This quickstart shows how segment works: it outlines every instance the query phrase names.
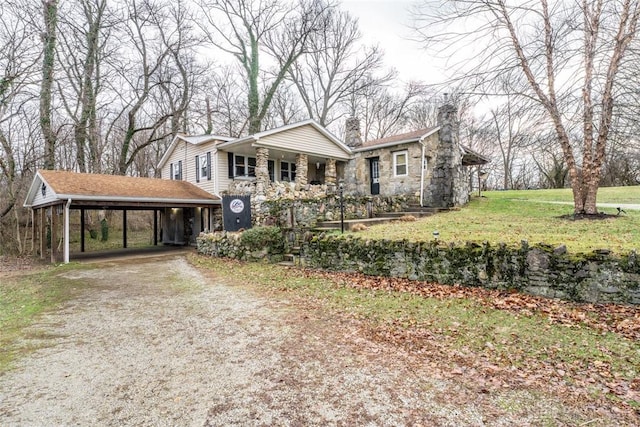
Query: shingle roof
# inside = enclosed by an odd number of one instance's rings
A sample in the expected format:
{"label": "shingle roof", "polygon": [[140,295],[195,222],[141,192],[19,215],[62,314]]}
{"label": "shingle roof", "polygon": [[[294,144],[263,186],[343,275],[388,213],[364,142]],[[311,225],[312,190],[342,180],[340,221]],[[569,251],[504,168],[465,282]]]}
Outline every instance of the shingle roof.
{"label": "shingle roof", "polygon": [[395,135],[387,137],[374,140],[365,141],[361,147],[369,147],[391,143],[398,142],[409,142],[415,140],[419,140],[423,136],[431,132],[437,128],[435,127],[431,127],[429,128],[425,128],[410,132]]}
{"label": "shingle roof", "polygon": [[219,200],[219,197],[213,195],[186,181],[98,174],[80,173],[65,171],[42,170],[38,172],[56,194],[68,196],[81,196],[100,197],[106,200],[114,200],[122,198],[152,199],[202,200]]}

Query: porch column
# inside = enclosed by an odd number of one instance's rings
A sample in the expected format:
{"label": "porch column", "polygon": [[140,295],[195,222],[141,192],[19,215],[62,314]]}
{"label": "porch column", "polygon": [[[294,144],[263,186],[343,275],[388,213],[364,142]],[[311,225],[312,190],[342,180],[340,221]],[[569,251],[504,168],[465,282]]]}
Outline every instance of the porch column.
{"label": "porch column", "polygon": [[295,181],[296,185],[301,187],[307,185],[308,181],[308,155],[300,153],[296,155],[296,177]]}
{"label": "porch column", "polygon": [[270,181],[268,169],[269,149],[262,147],[257,147],[256,150],[256,195],[262,196],[266,195],[266,191],[269,186],[269,181]]}
{"label": "porch column", "polygon": [[331,185],[335,186],[337,182],[336,159],[327,159],[325,167],[325,185]]}

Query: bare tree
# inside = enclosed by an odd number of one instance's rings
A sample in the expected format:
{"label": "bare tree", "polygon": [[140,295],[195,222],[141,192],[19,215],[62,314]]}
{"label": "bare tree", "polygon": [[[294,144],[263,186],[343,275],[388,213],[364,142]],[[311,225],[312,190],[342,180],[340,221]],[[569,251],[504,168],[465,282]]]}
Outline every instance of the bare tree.
{"label": "bare tree", "polygon": [[[279,0],[269,0],[258,2],[247,0],[201,0],[199,4],[206,20],[201,27],[211,43],[234,58],[241,66],[245,76],[247,87],[247,106],[249,121],[248,131],[253,134],[262,130],[262,121],[267,113],[276,91],[294,62],[308,50],[308,41],[311,36],[324,28],[327,12],[333,7],[322,0],[300,0],[296,2],[287,2]],[[261,63],[265,56],[276,66],[271,73],[267,74]],[[267,75],[272,77],[266,82],[260,80]],[[261,93],[261,87],[266,88]]]}
{"label": "bare tree", "polygon": [[[452,52],[463,43],[472,43],[479,40],[485,45],[471,53],[469,48],[462,48],[460,52],[468,56],[475,65],[461,68],[465,75],[456,77],[465,80],[470,90],[480,94],[503,93],[493,83],[497,75],[519,71],[526,82],[526,87],[513,88],[510,93],[533,99],[543,107],[555,132],[564,160],[568,167],[576,213],[597,214],[596,198],[612,121],[618,87],[620,66],[629,53],[629,46],[636,37],[638,20],[640,16],[640,3],[631,0],[609,1],[558,1],[551,4],[546,0],[515,2],[507,1],[461,0],[446,3],[443,7],[434,7],[432,3],[424,2],[418,12],[417,28],[428,48],[440,47],[440,53]],[[581,137],[576,145],[568,135],[572,120],[581,123]]]}
{"label": "bare tree", "polygon": [[52,124],[52,92],[54,84],[54,75],[57,29],[58,7],[58,0],[42,0],[42,14],[44,22],[44,30],[42,34],[43,55],[41,88],[40,93],[40,122],[45,145],[44,166],[45,169],[53,169],[55,166],[55,152],[56,136]]}
{"label": "bare tree", "polygon": [[58,59],[65,76],[56,80],[59,94],[67,115],[73,121],[73,137],[76,153],[77,166],[80,172],[101,172],[100,157],[101,136],[99,132],[97,112],[99,107],[98,101],[103,85],[102,64],[107,54],[106,43],[114,24],[105,18],[107,0],[80,0],[77,2],[65,4],[69,9],[64,9],[60,17],[60,26],[64,29],[60,33],[60,38]]}
{"label": "bare tree", "polygon": [[382,67],[383,55],[378,46],[366,47],[359,44],[361,37],[357,21],[348,12],[333,10],[328,15],[324,31],[315,33],[309,40],[309,52],[292,65],[289,70],[290,77],[297,87],[309,117],[314,119],[324,126],[328,126],[347,112],[344,107],[340,112],[339,107],[344,106],[353,95],[363,91],[369,86],[387,83],[392,76],[391,72],[372,78]]}

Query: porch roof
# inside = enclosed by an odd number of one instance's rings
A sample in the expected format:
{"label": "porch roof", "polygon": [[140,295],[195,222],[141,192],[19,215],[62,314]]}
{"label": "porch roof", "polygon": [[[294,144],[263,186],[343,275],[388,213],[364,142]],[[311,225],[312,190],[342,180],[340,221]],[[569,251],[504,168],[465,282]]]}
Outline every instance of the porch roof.
{"label": "porch roof", "polygon": [[182,181],[100,174],[79,173],[67,171],[39,170],[34,178],[24,203],[24,207],[41,207],[58,204],[64,201],[72,200],[72,207],[113,207],[148,208],[194,206],[207,206],[220,204],[220,198],[211,194],[188,182]]}

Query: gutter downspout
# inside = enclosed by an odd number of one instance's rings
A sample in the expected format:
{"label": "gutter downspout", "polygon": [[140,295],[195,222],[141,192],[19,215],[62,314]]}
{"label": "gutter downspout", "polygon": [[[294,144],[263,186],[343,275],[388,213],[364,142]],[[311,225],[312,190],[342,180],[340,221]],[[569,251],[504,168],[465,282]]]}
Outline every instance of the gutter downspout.
{"label": "gutter downspout", "polygon": [[420,164],[421,170],[420,193],[420,206],[423,207],[424,200],[424,189],[425,159],[425,146],[423,141],[424,137],[423,137],[418,141],[421,145],[421,166]]}
{"label": "gutter downspout", "polygon": [[70,224],[70,206],[73,200],[69,198],[65,206],[64,217],[65,215],[64,230],[64,262],[65,264],[69,263],[69,254],[70,250],[69,246]]}

